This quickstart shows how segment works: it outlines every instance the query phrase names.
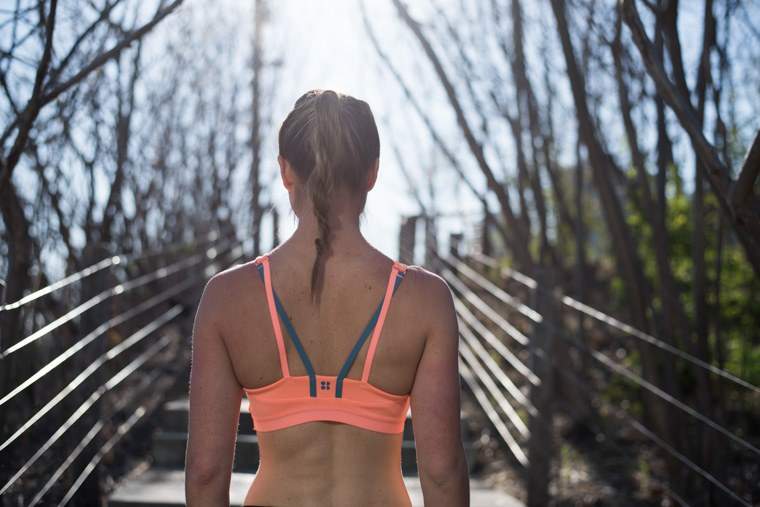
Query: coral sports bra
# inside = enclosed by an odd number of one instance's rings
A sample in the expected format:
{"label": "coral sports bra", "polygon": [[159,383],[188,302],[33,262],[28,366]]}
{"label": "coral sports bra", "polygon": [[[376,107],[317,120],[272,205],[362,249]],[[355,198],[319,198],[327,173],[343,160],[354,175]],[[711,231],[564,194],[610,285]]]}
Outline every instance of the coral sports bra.
{"label": "coral sports bra", "polygon": [[[271,431],[311,421],[335,421],[383,433],[402,433],[409,406],[411,396],[389,393],[370,384],[368,379],[384,321],[394,294],[405,274],[407,265],[394,261],[389,277],[384,297],[348,356],[337,376],[316,374],[296,332],[272,286],[269,258],[269,253],[256,257],[254,262],[264,282],[271,321],[273,325],[282,375],[279,380],[260,388],[243,388],[249,400],[249,408],[256,431]],[[278,314],[284,323],[290,337],[307,371],[307,376],[290,376],[282,331],[278,319]],[[345,378],[355,359],[371,332],[369,347],[363,369],[361,380]]]}

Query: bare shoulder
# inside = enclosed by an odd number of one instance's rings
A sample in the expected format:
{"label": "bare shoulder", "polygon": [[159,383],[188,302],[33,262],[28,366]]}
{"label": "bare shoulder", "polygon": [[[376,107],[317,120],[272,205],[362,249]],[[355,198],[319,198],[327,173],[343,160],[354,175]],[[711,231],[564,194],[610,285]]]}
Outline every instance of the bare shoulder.
{"label": "bare shoulder", "polygon": [[210,316],[215,320],[224,321],[227,315],[238,310],[238,305],[244,302],[248,302],[252,296],[260,291],[252,290],[256,285],[258,276],[253,261],[237,264],[216,273],[209,278],[205,285],[199,306],[199,310]]}
{"label": "bare shoulder", "polygon": [[456,319],[453,294],[447,281],[440,275],[418,265],[408,265],[407,274],[414,287],[412,288],[415,312],[424,322],[428,337],[435,333],[435,329],[450,327],[456,324]]}
{"label": "bare shoulder", "polygon": [[446,280],[440,275],[418,265],[409,265],[407,268],[407,276],[411,275],[416,292],[415,296],[420,298],[420,303],[425,304],[428,309],[441,311],[453,306],[453,299],[450,287]]}

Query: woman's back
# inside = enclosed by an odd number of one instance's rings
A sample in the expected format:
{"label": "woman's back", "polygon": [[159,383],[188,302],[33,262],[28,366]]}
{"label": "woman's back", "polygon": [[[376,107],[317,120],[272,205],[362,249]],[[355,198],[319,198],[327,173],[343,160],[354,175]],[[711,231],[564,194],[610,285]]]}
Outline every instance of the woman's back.
{"label": "woman's back", "polygon": [[228,497],[235,436],[243,392],[248,396],[259,443],[260,467],[246,498],[246,505],[308,506],[410,505],[401,474],[401,441],[405,412],[411,407],[420,480],[426,504],[438,506],[466,506],[469,502],[468,480],[459,422],[458,329],[451,291],[442,278],[419,267],[398,263],[373,248],[361,234],[359,223],[367,192],[375,185],[379,164],[379,137],[368,104],[351,97],[318,90],[302,95],[280,129],[280,165],[282,180],[300,224],[292,236],[280,246],[257,259],[214,276],[204,290],[194,324],[190,396],[189,438],[186,459],[186,493],[188,505],[224,505]]}
{"label": "woman's back", "polygon": [[[258,432],[261,460],[258,476],[245,503],[304,505],[308,498],[319,498],[323,505],[356,505],[374,499],[381,505],[398,505],[405,494],[400,473],[401,433],[384,433],[331,421],[316,421],[272,431]],[[269,255],[272,286],[288,314],[317,375],[337,376],[379,302],[384,298],[391,261],[379,253],[363,257],[332,258],[325,264],[325,282],[320,310],[310,304],[307,291],[309,276],[306,264],[283,248]],[[415,266],[409,268],[391,301],[378,339],[368,383],[388,393],[406,396],[411,392],[417,367],[425,345],[425,325],[419,314],[420,306],[411,303],[425,297],[420,291],[427,275]],[[234,287],[230,293],[242,292],[229,309],[235,329],[230,331],[228,344],[233,368],[242,386],[254,389],[270,385],[282,378],[274,331],[268,308],[265,284],[251,262],[229,275],[244,280],[243,287]],[[284,330],[284,340],[290,376],[306,375],[307,371],[290,337]],[[367,339],[345,377],[360,380],[369,347]],[[245,315],[235,320],[232,315]]]}

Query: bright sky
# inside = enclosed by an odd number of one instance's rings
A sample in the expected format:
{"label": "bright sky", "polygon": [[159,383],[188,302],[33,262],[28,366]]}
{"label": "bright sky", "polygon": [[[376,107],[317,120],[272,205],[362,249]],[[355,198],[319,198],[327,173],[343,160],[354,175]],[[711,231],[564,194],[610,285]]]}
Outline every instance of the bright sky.
{"label": "bright sky", "polygon": [[[389,256],[398,257],[398,232],[402,216],[420,212],[412,191],[420,193],[425,204],[435,203],[435,212],[468,214],[463,217],[439,220],[439,248],[445,248],[449,232],[463,232],[471,238],[482,207],[458,179],[446,160],[435,150],[430,136],[393,76],[386,70],[365,32],[360,10],[361,0],[267,0],[272,10],[265,34],[265,52],[269,61],[282,59],[284,65],[264,84],[265,90],[275,89],[274,100],[266,103],[272,118],[263,149],[263,180],[281,214],[280,239],[288,238],[296,226],[284,188],[280,185],[276,157],[276,132],[298,96],[311,88],[331,88],[366,100],[372,107],[381,137],[381,168],[377,184],[368,197],[361,229],[370,242]],[[400,20],[390,0],[364,0],[377,38],[452,152],[477,188],[484,189],[485,182],[467,147],[442,88],[416,40]],[[246,60],[250,57],[253,1],[223,0],[211,3],[198,0],[187,0],[181,9],[193,11],[197,26],[191,36],[217,59],[216,45],[230,43],[236,62],[227,65],[219,56],[220,65],[226,65],[227,76],[211,76],[213,83],[233,78],[245,87],[251,74]],[[557,108],[555,122],[559,145],[572,151],[576,133],[561,54],[556,49],[552,16],[537,3],[525,1],[527,37],[526,53],[539,95],[542,81],[539,53],[548,39],[558,57],[549,59]],[[417,20],[433,19],[429,12],[418,12],[455,1],[457,29],[495,30],[491,23],[472,23],[458,14],[468,8],[470,17],[485,21],[490,14],[487,1],[437,0],[433,2],[407,2]],[[493,139],[501,139],[498,153],[489,142],[485,147],[486,156],[499,177],[514,174],[514,156],[506,124],[497,120],[489,125]],[[684,55],[692,78],[699,31],[689,27],[698,25],[700,11],[687,2],[682,9]],[[612,99],[600,110],[606,121],[603,134],[622,164],[627,163],[620,123],[615,120],[616,102]],[[176,35],[178,26],[167,19],[149,36],[154,53],[145,58],[154,68],[165,53],[168,35]],[[670,128],[688,188],[693,168],[691,147],[680,128]],[[505,64],[501,56],[493,47],[469,47],[475,56],[496,66]],[[650,104],[638,113],[649,115],[641,120],[641,137],[651,148],[653,118]],[[478,127],[478,119],[467,101],[464,80],[456,78],[455,83],[473,127]],[[758,115],[744,114],[758,109],[742,103],[740,95],[735,109],[757,128]],[[247,191],[245,167],[241,167],[233,187],[242,193],[231,200],[237,206],[241,194]],[[736,68],[738,83],[757,82],[749,68]],[[263,248],[270,248],[272,235],[269,221],[264,223]],[[110,182],[103,176],[98,182],[98,194],[107,195]],[[508,104],[512,88],[508,81],[499,89]],[[445,67],[451,69],[450,51],[440,52]],[[152,15],[155,5],[144,1],[145,17]],[[482,76],[473,76],[467,83],[484,86]],[[435,40],[435,26],[425,25],[426,33]],[[241,129],[247,128],[249,118],[241,117]],[[488,195],[492,210],[497,209],[493,195]],[[423,239],[421,227],[418,231],[418,246]],[[30,185],[28,199],[37,191]],[[757,99],[754,88],[749,98]],[[507,184],[508,191],[514,192],[514,186]],[[492,41],[495,37],[475,37]],[[736,44],[747,44],[737,37]],[[597,86],[610,85],[601,80]]]}
{"label": "bright sky", "polygon": [[[391,257],[398,258],[398,232],[402,215],[420,212],[410,192],[410,183],[404,179],[393,150],[394,142],[409,160],[403,161],[408,170],[419,178],[413,185],[428,186],[422,179],[425,170],[432,170],[436,161],[431,158],[432,149],[413,112],[401,95],[401,90],[391,76],[385,72],[365,32],[361,17],[359,0],[332,0],[328,1],[284,1],[270,4],[279,6],[274,11],[267,37],[268,50],[283,54],[285,66],[280,72],[270,142],[265,148],[266,171],[276,171],[276,131],[297,97],[311,88],[330,88],[350,94],[367,101],[373,110],[381,138],[381,166],[377,184],[368,196],[362,231],[371,243]],[[409,40],[390,3],[368,0],[366,4],[376,33],[394,54],[398,53],[400,35]],[[291,215],[286,192],[275,178],[277,186],[274,190],[275,200],[286,218],[281,221],[280,238],[286,238],[295,228],[295,217]],[[454,182],[452,170],[445,168],[436,178],[438,186],[437,202],[456,196],[440,191]],[[445,239],[449,233],[440,233],[439,239]],[[422,233],[421,227],[418,231],[418,241]]]}

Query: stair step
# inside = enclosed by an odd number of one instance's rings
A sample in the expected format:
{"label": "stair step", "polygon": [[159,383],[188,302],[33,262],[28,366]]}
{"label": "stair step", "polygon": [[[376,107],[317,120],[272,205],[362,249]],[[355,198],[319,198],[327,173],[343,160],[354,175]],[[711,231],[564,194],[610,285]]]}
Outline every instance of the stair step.
{"label": "stair step", "polygon": [[[155,467],[167,469],[184,469],[187,440],[187,433],[181,432],[156,431],[153,436],[153,446],[152,450]],[[237,440],[233,470],[237,472],[253,472],[257,470],[259,461],[258,440],[256,435],[238,435]]]}
{"label": "stair step", "polygon": [[[189,403],[187,398],[169,401],[165,403],[163,407],[163,414],[161,418],[161,425],[162,429],[172,432],[187,432]],[[248,398],[242,398],[238,433],[241,435],[250,435],[255,433],[251,416],[249,412],[248,402]],[[411,411],[408,411],[404,427],[404,434],[403,438],[406,440],[413,440],[413,428],[411,416]]]}
{"label": "stair step", "polygon": [[[126,480],[119,485],[110,496],[108,502],[109,507],[173,507],[185,505],[184,471],[151,468],[137,476]],[[470,479],[470,507],[524,507],[524,505],[507,494],[493,490],[480,480]],[[241,506],[249,487],[256,475],[252,473],[233,473],[231,478],[230,507]],[[419,477],[403,477],[414,507],[423,507],[423,497]]]}
{"label": "stair step", "polygon": [[[164,469],[184,469],[184,465],[187,442],[187,432],[159,431],[154,432],[152,450],[155,466]],[[259,459],[258,438],[254,435],[238,435],[235,453],[235,460],[232,471],[253,473],[258,469]],[[402,443],[401,460],[402,474],[412,476],[417,474],[416,450],[413,441],[404,440]]]}

